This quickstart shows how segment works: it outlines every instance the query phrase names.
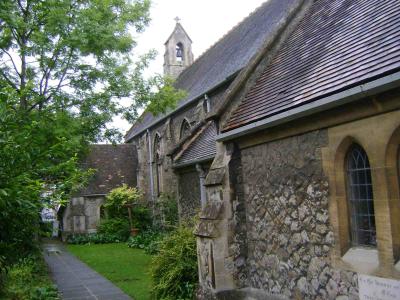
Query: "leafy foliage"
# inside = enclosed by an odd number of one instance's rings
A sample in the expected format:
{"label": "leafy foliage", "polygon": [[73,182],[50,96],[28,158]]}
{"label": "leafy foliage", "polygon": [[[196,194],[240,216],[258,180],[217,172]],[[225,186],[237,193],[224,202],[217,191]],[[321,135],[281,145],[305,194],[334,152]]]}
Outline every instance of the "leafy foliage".
{"label": "leafy foliage", "polygon": [[[0,94],[0,112],[0,172],[0,254],[6,257],[9,263],[25,256],[36,247],[34,236],[39,230],[39,214],[43,206],[53,201],[61,202],[67,199],[67,195],[76,187],[85,182],[90,172],[81,172],[76,164],[80,156],[84,154],[86,147],[75,119],[61,112],[56,115],[44,112],[33,112],[29,114],[21,114],[6,103],[8,95]],[[42,194],[51,187],[51,193]]]}
{"label": "leafy foliage", "polygon": [[91,234],[77,234],[69,236],[67,240],[67,243],[72,244],[101,244],[118,243],[126,241],[126,239],[121,239],[121,236],[119,236],[115,234],[105,234],[93,233]]}
{"label": "leafy foliage", "polygon": [[128,238],[127,246],[131,248],[144,249],[147,254],[151,254],[152,255],[158,253],[161,240],[166,236],[166,233],[149,229],[147,230],[139,233],[137,236]]}
{"label": "leafy foliage", "polygon": [[181,225],[178,229],[167,236],[160,242],[158,254],[153,257],[151,265],[151,275],[154,285],[152,291],[155,298],[167,300],[171,299],[193,299],[196,286],[198,279],[197,263],[196,244],[196,240],[190,227]]}
{"label": "leafy foliage", "polygon": [[2,290],[5,280],[7,273],[7,267],[5,263],[5,257],[1,256],[0,257],[0,290]]}
{"label": "leafy foliage", "polygon": [[118,239],[122,241],[126,241],[128,239],[130,232],[130,227],[129,223],[127,219],[116,218],[114,219],[108,219],[102,220],[99,226],[98,227],[98,234],[108,236],[116,235],[115,236],[119,237]]}
{"label": "leafy foliage", "polygon": [[108,193],[106,197],[106,202],[103,207],[106,207],[110,217],[117,217],[125,214],[126,210],[126,205],[138,203],[142,196],[138,189],[132,187],[128,187],[125,183],[122,187],[115,188]]}
{"label": "leafy foliage", "polygon": [[4,299],[14,299],[45,300],[54,300],[59,299],[57,289],[52,284],[47,274],[47,270],[43,260],[40,256],[30,256],[20,260],[11,267],[10,267],[5,279],[5,284],[4,288],[0,290],[0,298],[4,297]]}
{"label": "leafy foliage", "polygon": [[[27,1],[1,0],[0,5],[0,224],[0,255],[6,258],[7,265],[30,253],[37,246],[35,239],[39,231],[39,213],[43,206],[66,201],[73,190],[84,184],[91,172],[83,172],[79,167],[78,161],[86,152],[88,144],[101,140],[117,141],[121,134],[106,125],[119,113],[132,120],[138,116],[137,110],[145,107],[154,101],[150,109],[155,113],[165,111],[182,97],[182,92],[173,89],[170,80],[157,76],[148,80],[143,79],[143,72],[156,53],[152,52],[134,60],[132,51],[136,44],[130,32],[141,33],[149,21],[149,0],[35,0]],[[128,109],[120,106],[121,98],[133,99]]]}
{"label": "leafy foliage", "polygon": [[128,211],[127,206],[130,206],[132,218],[132,226],[141,230],[143,230],[151,226],[152,221],[150,211],[140,200],[142,200],[142,193],[138,189],[129,187],[125,184],[122,186],[114,189],[110,191],[106,198],[106,202],[103,206],[106,208],[108,217],[112,219],[113,218],[124,218],[128,219]]}
{"label": "leafy foliage", "polygon": [[162,193],[157,200],[157,201],[162,213],[165,227],[173,227],[177,225],[179,221],[178,212],[178,206],[176,198],[172,195],[166,193]]}

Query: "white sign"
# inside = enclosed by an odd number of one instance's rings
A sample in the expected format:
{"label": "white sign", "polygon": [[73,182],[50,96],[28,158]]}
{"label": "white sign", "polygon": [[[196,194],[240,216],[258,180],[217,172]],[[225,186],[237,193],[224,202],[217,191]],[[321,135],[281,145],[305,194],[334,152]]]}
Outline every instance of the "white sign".
{"label": "white sign", "polygon": [[371,276],[366,275],[358,274],[359,296],[360,300],[400,300],[400,281]]}

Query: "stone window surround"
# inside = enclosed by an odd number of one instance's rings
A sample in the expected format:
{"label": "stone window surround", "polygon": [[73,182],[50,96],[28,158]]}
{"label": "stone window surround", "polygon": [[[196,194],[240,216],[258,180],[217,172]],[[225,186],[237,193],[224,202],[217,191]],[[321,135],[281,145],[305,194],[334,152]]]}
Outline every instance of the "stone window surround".
{"label": "stone window surround", "polygon": [[[186,137],[190,133],[191,127],[189,120],[185,116],[181,122],[179,134],[179,140],[181,140]],[[185,128],[186,127],[188,128]]]}
{"label": "stone window surround", "polygon": [[153,175],[154,179],[153,179],[155,191],[155,196],[157,196],[158,197],[163,190],[163,186],[162,173],[160,169],[162,168],[162,152],[163,154],[162,147],[162,139],[161,135],[157,130],[154,135],[152,148],[153,146],[153,149],[152,153],[153,157],[152,159]]}
{"label": "stone window surround", "polygon": [[[329,146],[323,149],[323,157],[324,169],[329,178],[330,186],[330,200],[329,211],[336,242],[332,256],[332,262],[340,268],[366,274],[386,276],[400,278],[400,220],[399,164],[398,160],[400,140],[400,111],[395,111],[328,128]],[[345,160],[348,149],[355,143],[364,148],[370,160],[374,195],[374,203],[377,228],[377,248],[351,247],[350,241],[349,212],[348,208],[345,166]]]}

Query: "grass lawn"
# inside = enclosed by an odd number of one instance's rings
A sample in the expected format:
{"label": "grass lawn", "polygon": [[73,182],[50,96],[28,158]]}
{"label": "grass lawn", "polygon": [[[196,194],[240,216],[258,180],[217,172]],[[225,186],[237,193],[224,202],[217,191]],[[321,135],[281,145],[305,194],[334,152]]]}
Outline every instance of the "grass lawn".
{"label": "grass lawn", "polygon": [[136,300],[143,300],[150,299],[150,288],[151,280],[148,271],[149,264],[151,259],[150,255],[145,254],[143,250],[130,248],[123,242],[118,244],[104,244],[82,245],[67,245],[68,250],[99,273],[111,281],[125,292]]}

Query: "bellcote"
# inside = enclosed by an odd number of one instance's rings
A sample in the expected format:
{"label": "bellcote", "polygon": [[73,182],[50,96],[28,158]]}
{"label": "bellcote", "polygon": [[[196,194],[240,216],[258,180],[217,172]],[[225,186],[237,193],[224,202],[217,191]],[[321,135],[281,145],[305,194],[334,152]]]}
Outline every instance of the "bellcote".
{"label": "bellcote", "polygon": [[180,23],[179,18],[176,18],[176,24],[174,30],[165,43],[164,66],[164,74],[173,78],[177,78],[182,71],[193,63],[193,55],[191,45],[192,41]]}

